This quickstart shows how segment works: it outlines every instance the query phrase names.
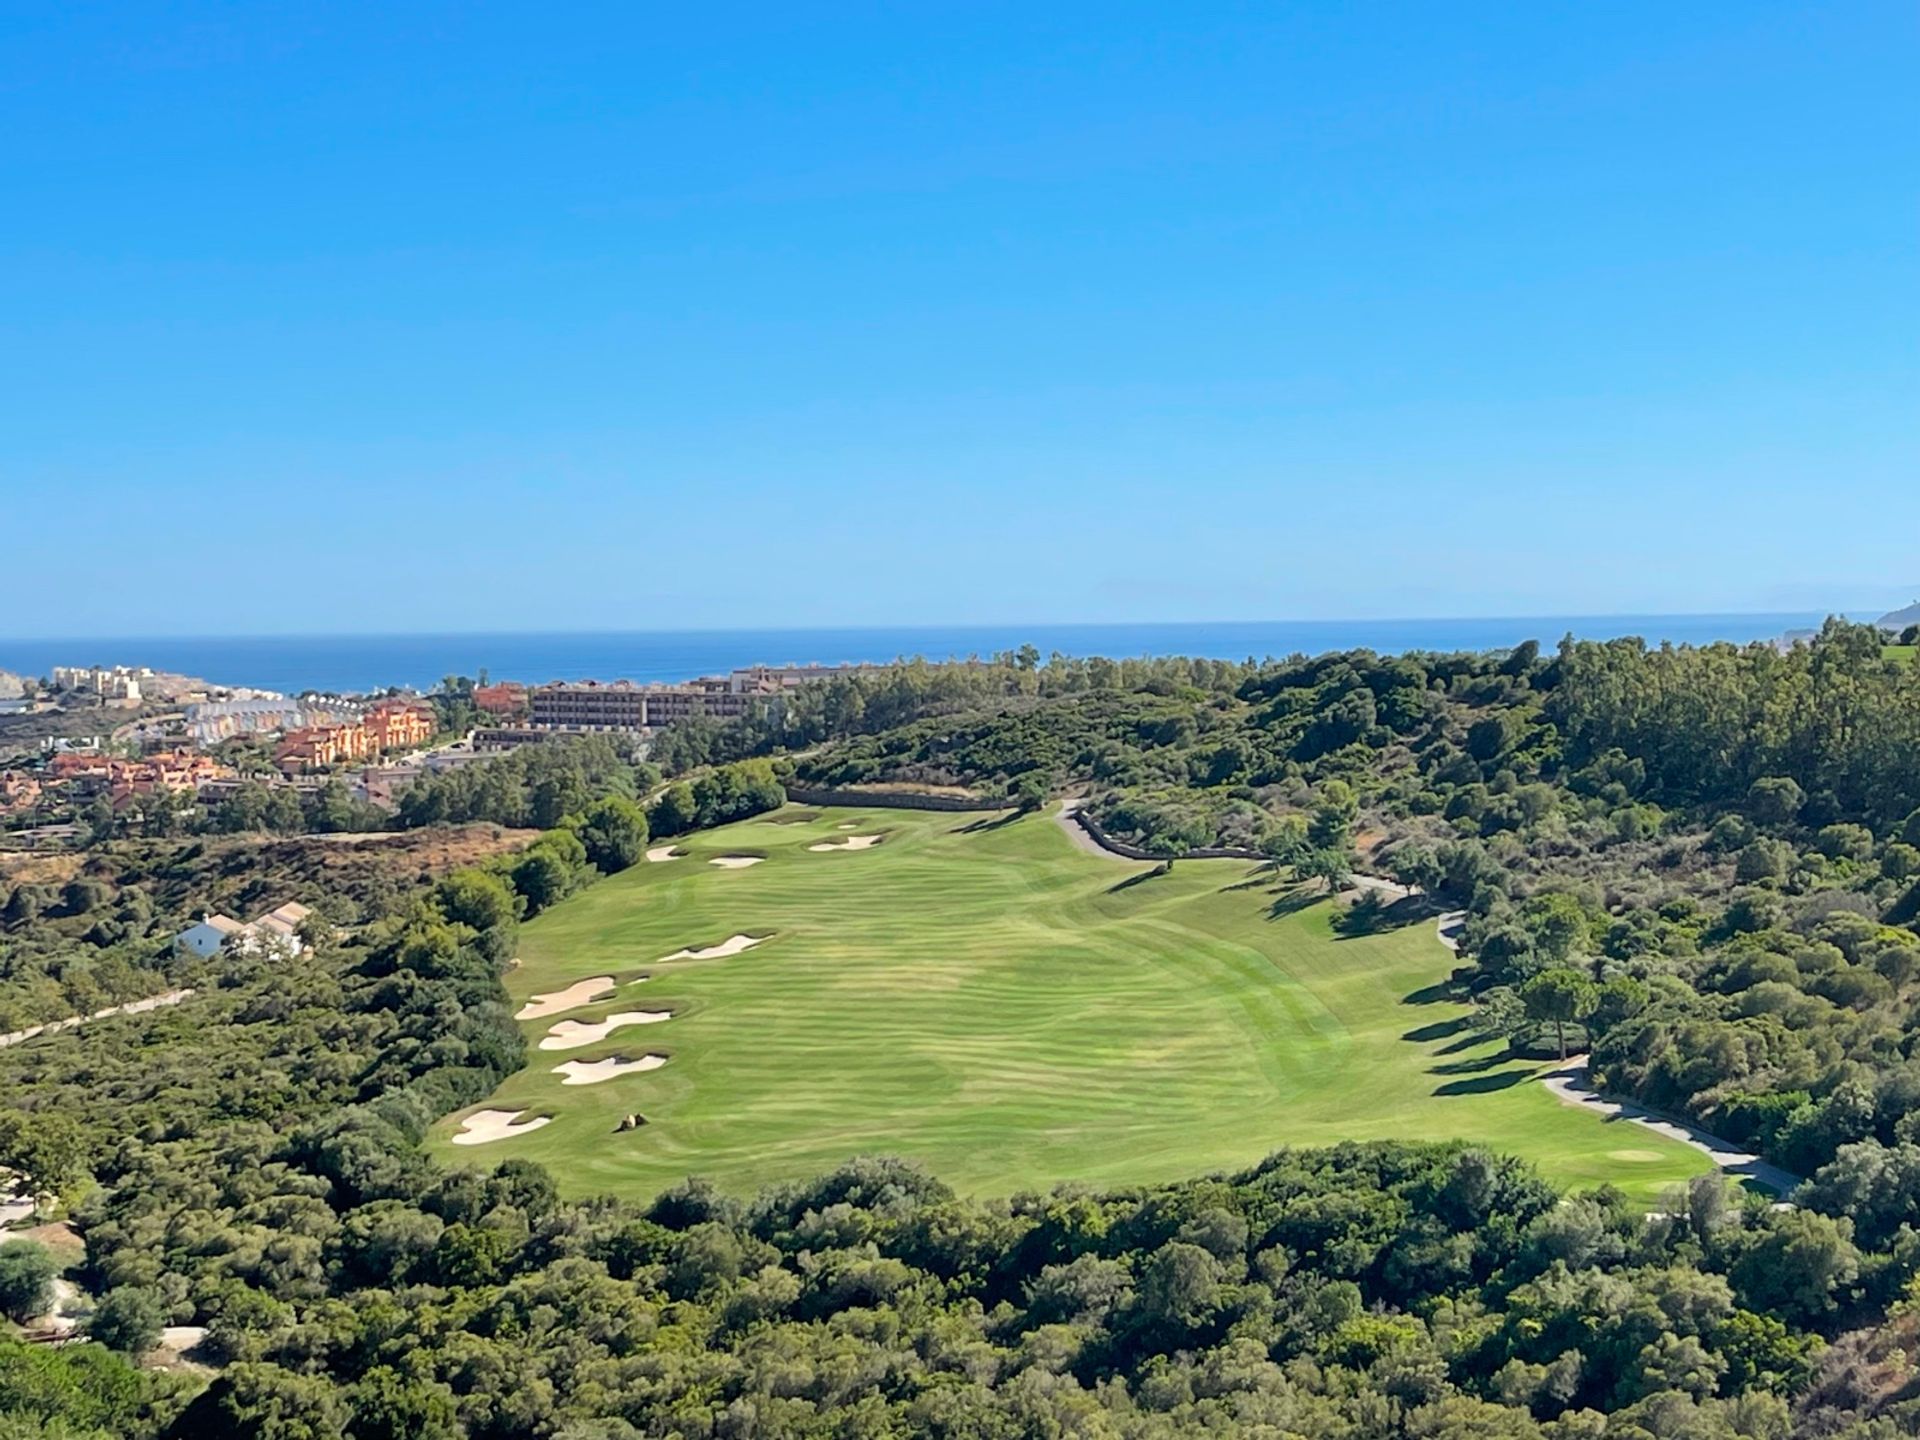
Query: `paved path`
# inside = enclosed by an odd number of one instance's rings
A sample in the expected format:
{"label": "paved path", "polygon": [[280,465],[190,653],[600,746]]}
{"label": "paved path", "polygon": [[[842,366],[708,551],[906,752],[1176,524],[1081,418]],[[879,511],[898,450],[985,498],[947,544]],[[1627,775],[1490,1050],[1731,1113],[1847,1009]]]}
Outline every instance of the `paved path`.
{"label": "paved path", "polygon": [[1112,860],[1124,860],[1145,864],[1154,862],[1134,860],[1102,845],[1086,827],[1075,818],[1076,813],[1084,806],[1084,801],[1077,799],[1065,799],[1061,804],[1055,816],[1056,821],[1076,847],[1084,852]]}
{"label": "paved path", "polygon": [[1564,1103],[1595,1111],[1609,1119],[1626,1119],[1667,1138],[1687,1144],[1707,1155],[1718,1168],[1730,1175],[1745,1179],[1784,1196],[1799,1185],[1802,1178],[1744,1151],[1728,1141],[1696,1127],[1670,1119],[1637,1104],[1606,1099],[1595,1090],[1587,1074],[1588,1060],[1582,1056],[1543,1078],[1543,1084]]}
{"label": "paved path", "polygon": [[137,1014],[180,1003],[196,992],[188,988],[163,993],[105,1008],[88,1015],[73,1016],[31,1027],[22,1031],[0,1034],[0,1049],[14,1046],[44,1034],[57,1033],[96,1020],[123,1014]]}

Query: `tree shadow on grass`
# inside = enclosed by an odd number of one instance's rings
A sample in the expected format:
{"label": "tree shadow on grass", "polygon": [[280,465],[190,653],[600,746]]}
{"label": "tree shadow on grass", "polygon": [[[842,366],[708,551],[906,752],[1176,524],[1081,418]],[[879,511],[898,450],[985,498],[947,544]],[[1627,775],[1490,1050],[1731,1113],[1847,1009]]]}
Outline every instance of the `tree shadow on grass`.
{"label": "tree shadow on grass", "polygon": [[1530,1079],[1533,1072],[1526,1067],[1477,1077],[1449,1081],[1437,1086],[1433,1093],[1437,1096],[1450,1096],[1492,1093],[1510,1088]]}
{"label": "tree shadow on grass", "polygon": [[1502,1051],[1485,1056],[1450,1062],[1429,1067],[1428,1073],[1439,1075],[1479,1074],[1509,1061],[1511,1057]]}
{"label": "tree shadow on grass", "polygon": [[1248,890],[1266,890],[1282,884],[1275,873],[1269,870],[1263,870],[1245,879],[1221,887],[1221,893],[1230,893]]}
{"label": "tree shadow on grass", "polygon": [[1456,998],[1451,981],[1444,980],[1435,982],[1414,991],[1403,997],[1401,1004],[1422,1005],[1445,1002]]}
{"label": "tree shadow on grass", "polygon": [[1434,1052],[1437,1055],[1455,1054],[1485,1043],[1492,1037],[1476,1032],[1471,1032],[1463,1035]]}
{"label": "tree shadow on grass", "polygon": [[957,827],[949,833],[962,834],[974,834],[994,831],[1016,822],[1028,812],[1013,810],[1007,813],[977,819]]}
{"label": "tree shadow on grass", "polygon": [[1367,891],[1333,921],[1336,935],[1342,939],[1370,936],[1405,928],[1429,918],[1432,913],[1431,908],[1423,898],[1415,896],[1404,897],[1389,903],[1381,903],[1377,892]]}
{"label": "tree shadow on grass", "polygon": [[1431,1022],[1405,1032],[1400,1036],[1403,1040],[1422,1043],[1451,1038],[1460,1034],[1469,1024],[1469,1016],[1458,1016],[1447,1020]]}
{"label": "tree shadow on grass", "polygon": [[1267,918],[1271,921],[1280,919],[1306,909],[1325,897],[1321,895],[1310,894],[1295,887],[1277,895],[1268,909]]}
{"label": "tree shadow on grass", "polygon": [[1132,874],[1108,887],[1105,893],[1112,894],[1127,890],[1166,873],[1157,866],[1153,868]]}

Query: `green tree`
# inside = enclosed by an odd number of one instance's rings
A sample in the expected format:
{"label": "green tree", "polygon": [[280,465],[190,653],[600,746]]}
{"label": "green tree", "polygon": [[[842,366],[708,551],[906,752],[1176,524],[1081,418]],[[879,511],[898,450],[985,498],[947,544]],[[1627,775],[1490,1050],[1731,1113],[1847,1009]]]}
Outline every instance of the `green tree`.
{"label": "green tree", "polygon": [[1350,852],[1341,848],[1324,847],[1311,850],[1296,863],[1295,872],[1302,880],[1323,880],[1328,894],[1333,894],[1346,887],[1352,876],[1352,857]]}
{"label": "green tree", "polygon": [[25,1191],[37,1199],[58,1194],[76,1182],[83,1173],[87,1147],[82,1129],[71,1116],[55,1112],[0,1110],[0,1171],[8,1171],[19,1177]]}
{"label": "green tree", "polygon": [[1747,802],[1749,811],[1758,823],[1769,826],[1787,826],[1797,818],[1805,801],[1805,790],[1790,777],[1772,776],[1755,780],[1749,788]]}
{"label": "green tree", "polygon": [[648,816],[636,802],[624,796],[610,795],[595,802],[586,810],[578,831],[590,863],[604,874],[612,874],[630,867],[642,858],[649,838]]}
{"label": "green tree", "polygon": [[662,836],[681,835],[694,828],[697,817],[697,807],[691,786],[684,782],[678,782],[666,788],[648,813],[649,830],[653,835]]}
{"label": "green tree", "polygon": [[1529,1020],[1554,1025],[1559,1056],[1563,1063],[1567,1057],[1565,1026],[1581,1022],[1592,1013],[1598,998],[1598,989],[1585,974],[1570,967],[1560,966],[1541,971],[1521,986],[1520,997]]}
{"label": "green tree", "polygon": [[59,1272],[58,1263],[44,1245],[26,1239],[19,1239],[0,1244],[0,1313],[17,1323],[24,1324],[45,1313],[51,1306],[53,1298],[52,1282]]}
{"label": "green tree", "polygon": [[108,1291],[100,1300],[86,1327],[89,1338],[112,1349],[131,1356],[144,1354],[156,1345],[167,1318],[166,1306],[158,1292],[149,1288],[123,1285]]}

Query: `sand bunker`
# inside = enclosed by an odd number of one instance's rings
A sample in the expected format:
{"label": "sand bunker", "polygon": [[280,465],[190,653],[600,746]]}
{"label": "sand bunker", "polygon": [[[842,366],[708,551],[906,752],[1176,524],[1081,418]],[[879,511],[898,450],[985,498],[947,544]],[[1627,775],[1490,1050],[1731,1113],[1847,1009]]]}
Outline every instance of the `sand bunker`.
{"label": "sand bunker", "polygon": [[709,863],[715,866],[732,869],[746,868],[760,863],[764,857],[758,856],[736,855],[725,855],[712,858]]}
{"label": "sand bunker", "polygon": [[743,952],[770,937],[736,934],[715,945],[703,948],[687,948],[661,958],[662,962],[689,959],[699,960],[723,958]]}
{"label": "sand bunker", "polygon": [[555,1067],[553,1073],[563,1075],[562,1085],[588,1085],[602,1083],[623,1074],[643,1072],[659,1068],[666,1063],[666,1057],[658,1054],[648,1054],[636,1059],[630,1060],[617,1056],[594,1061],[570,1061]]}
{"label": "sand bunker", "polygon": [[858,828],[858,822],[846,822],[838,825],[836,828],[842,831],[850,831]]}
{"label": "sand bunker", "polygon": [[612,990],[614,985],[612,977],[600,976],[580,981],[561,991],[534,995],[516,1014],[516,1020],[533,1020],[564,1012],[590,1002],[602,993]]}
{"label": "sand bunker", "polygon": [[685,852],[673,845],[664,845],[646,849],[645,858],[648,862],[658,863],[684,857]]}
{"label": "sand bunker", "polygon": [[541,1116],[522,1122],[519,1118],[527,1112],[486,1109],[474,1113],[463,1120],[461,1133],[452,1137],[452,1144],[464,1146],[482,1144],[508,1138],[540,1128],[548,1124],[551,1117]]}
{"label": "sand bunker", "polygon": [[638,1011],[616,1013],[599,1022],[562,1021],[555,1025],[539,1043],[538,1048],[547,1051],[559,1051],[578,1048],[600,1041],[615,1030],[626,1026],[659,1023],[670,1020],[670,1011]]}
{"label": "sand bunker", "polygon": [[867,835],[851,835],[842,840],[829,840],[810,845],[808,849],[815,852],[829,852],[843,850],[862,850],[881,843],[883,837],[877,833]]}

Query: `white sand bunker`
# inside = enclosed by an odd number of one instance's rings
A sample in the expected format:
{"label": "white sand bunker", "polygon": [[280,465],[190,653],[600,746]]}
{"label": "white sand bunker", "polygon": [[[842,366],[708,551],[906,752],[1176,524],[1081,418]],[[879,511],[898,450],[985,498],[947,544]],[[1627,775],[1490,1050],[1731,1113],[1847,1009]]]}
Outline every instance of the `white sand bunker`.
{"label": "white sand bunker", "polygon": [[636,1059],[630,1060],[617,1056],[594,1061],[569,1061],[555,1067],[553,1073],[563,1075],[562,1085],[588,1085],[602,1083],[623,1074],[644,1072],[659,1068],[666,1063],[666,1057],[658,1054],[648,1054]]}
{"label": "white sand bunker", "polygon": [[736,934],[715,945],[703,948],[686,948],[661,958],[662,962],[686,959],[700,960],[722,958],[738,954],[763,942],[768,936],[751,936],[744,934]]}
{"label": "white sand bunker", "polygon": [[645,858],[648,862],[659,863],[684,857],[685,852],[674,845],[664,845],[646,849]]}
{"label": "white sand bunker", "polygon": [[613,989],[614,983],[611,976],[599,976],[580,981],[561,991],[534,995],[516,1014],[516,1019],[522,1021],[543,1018],[578,1007]]}
{"label": "white sand bunker", "polygon": [[466,1146],[487,1143],[523,1134],[547,1125],[551,1117],[541,1116],[522,1122],[519,1118],[527,1112],[486,1109],[474,1113],[463,1120],[461,1133],[452,1137],[452,1144]]}
{"label": "white sand bunker", "polygon": [[828,852],[844,850],[862,850],[881,843],[883,836],[879,834],[852,835],[840,840],[829,840],[810,845],[808,849],[814,852]]}
{"label": "white sand bunker", "polygon": [[743,855],[725,855],[711,858],[709,863],[715,866],[731,869],[746,868],[760,863],[764,857]]}
{"label": "white sand bunker", "polygon": [[599,1022],[562,1021],[555,1025],[539,1043],[538,1048],[547,1051],[558,1051],[579,1048],[600,1041],[615,1030],[626,1026],[659,1023],[670,1020],[670,1011],[637,1011],[616,1013]]}
{"label": "white sand bunker", "polygon": [[848,831],[858,829],[858,822],[846,822],[838,825],[836,828],[842,831]]}

